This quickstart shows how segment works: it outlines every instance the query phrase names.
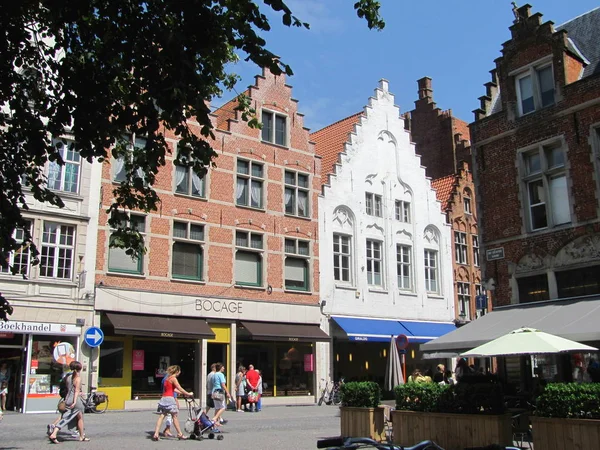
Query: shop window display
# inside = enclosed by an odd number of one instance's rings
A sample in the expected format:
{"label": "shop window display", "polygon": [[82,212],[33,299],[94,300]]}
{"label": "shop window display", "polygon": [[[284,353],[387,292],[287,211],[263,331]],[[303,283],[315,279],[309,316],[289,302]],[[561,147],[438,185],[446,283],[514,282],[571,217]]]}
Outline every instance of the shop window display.
{"label": "shop window display", "polygon": [[124,346],[124,342],[120,341],[111,341],[105,340],[101,346],[100,349],[99,374],[100,378],[123,378],[123,366]]}

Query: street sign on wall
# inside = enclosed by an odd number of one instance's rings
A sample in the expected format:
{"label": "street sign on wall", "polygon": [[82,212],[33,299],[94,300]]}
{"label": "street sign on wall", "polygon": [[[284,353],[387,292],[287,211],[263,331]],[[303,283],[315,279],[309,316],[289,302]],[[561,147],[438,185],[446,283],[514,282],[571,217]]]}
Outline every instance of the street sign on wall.
{"label": "street sign on wall", "polygon": [[486,250],[486,257],[487,261],[499,260],[505,258],[504,249],[503,247],[497,247],[499,248],[490,249]]}

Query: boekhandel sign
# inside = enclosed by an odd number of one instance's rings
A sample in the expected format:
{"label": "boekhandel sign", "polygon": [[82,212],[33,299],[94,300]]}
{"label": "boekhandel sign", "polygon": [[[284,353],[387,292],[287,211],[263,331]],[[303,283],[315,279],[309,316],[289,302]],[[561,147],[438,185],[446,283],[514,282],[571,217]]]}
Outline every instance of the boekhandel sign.
{"label": "boekhandel sign", "polygon": [[7,322],[0,321],[0,332],[7,332],[21,334],[38,334],[71,335],[80,335],[81,331],[81,327],[71,324],[61,324],[38,322],[31,322],[13,321],[11,320]]}

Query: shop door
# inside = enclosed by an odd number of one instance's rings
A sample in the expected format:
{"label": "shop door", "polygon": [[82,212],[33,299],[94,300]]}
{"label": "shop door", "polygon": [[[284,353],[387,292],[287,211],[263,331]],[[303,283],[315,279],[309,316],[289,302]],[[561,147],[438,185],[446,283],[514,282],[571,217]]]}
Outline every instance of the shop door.
{"label": "shop door", "polygon": [[229,370],[227,356],[227,344],[213,343],[207,343],[207,366],[210,367],[213,363],[217,363],[219,362],[224,364],[227,370]]}
{"label": "shop door", "polygon": [[23,335],[14,335],[13,339],[3,339],[0,342],[0,376],[3,380],[7,380],[6,383],[7,394],[1,400],[1,406],[8,411],[22,411],[25,374],[25,366],[24,349],[22,345]]}

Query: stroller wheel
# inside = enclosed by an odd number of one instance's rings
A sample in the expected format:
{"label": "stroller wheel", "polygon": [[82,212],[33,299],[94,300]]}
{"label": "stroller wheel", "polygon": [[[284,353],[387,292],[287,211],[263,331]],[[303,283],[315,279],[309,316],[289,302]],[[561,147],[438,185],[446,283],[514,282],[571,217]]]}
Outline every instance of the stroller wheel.
{"label": "stroller wheel", "polygon": [[223,440],[224,438],[224,436],[223,435],[219,435],[218,437],[217,435],[217,440]]}
{"label": "stroller wheel", "polygon": [[197,436],[193,433],[189,435],[189,439],[194,440],[196,440]]}
{"label": "stroller wheel", "polygon": [[214,439],[215,435],[215,434],[211,432],[211,433],[208,434],[208,438],[210,439]]}

